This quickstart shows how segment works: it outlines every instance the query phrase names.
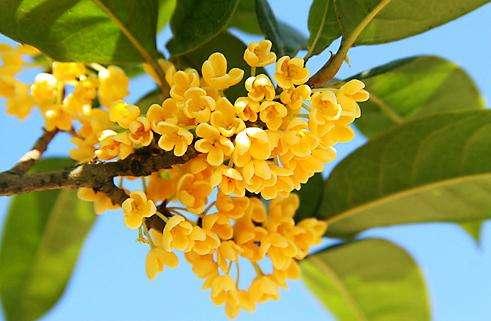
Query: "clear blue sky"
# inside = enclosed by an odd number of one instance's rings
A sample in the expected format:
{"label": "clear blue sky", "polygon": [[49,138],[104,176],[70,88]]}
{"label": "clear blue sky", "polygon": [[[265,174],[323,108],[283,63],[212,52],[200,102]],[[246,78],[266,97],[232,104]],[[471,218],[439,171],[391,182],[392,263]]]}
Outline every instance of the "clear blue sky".
{"label": "clear blue sky", "polygon": [[[139,321],[195,321],[226,320],[223,311],[210,303],[207,292],[200,290],[201,284],[184,262],[176,270],[167,270],[154,281],[149,283],[144,274],[144,259],[147,249],[135,243],[135,234],[124,227],[119,212],[113,212],[101,216],[86,242],[72,280],[59,304],[44,317],[44,321]],[[433,321],[482,321],[491,319],[491,223],[484,226],[482,248],[477,248],[473,241],[457,227],[449,224],[430,224],[379,229],[366,232],[365,236],[384,237],[408,249],[420,265],[427,280],[431,298]],[[476,81],[485,98],[491,99],[491,47],[490,36],[491,6],[487,5],[471,14],[422,35],[386,45],[355,48],[350,55],[351,67],[346,66],[342,69],[341,76],[348,76],[381,64],[403,57],[422,54],[435,54],[447,58],[464,67]],[[260,306],[254,315],[243,313],[238,320],[292,321],[301,320],[333,320],[300,281],[291,282],[289,290],[283,292],[281,300]],[[40,131],[41,121],[36,115],[21,123],[12,117],[0,116],[0,169],[6,169],[22,155],[32,143],[33,139]],[[271,1],[279,17],[307,33],[306,22],[310,1],[286,0]],[[59,137],[49,150],[49,155],[59,155],[67,150],[68,144],[65,138]],[[133,97],[137,97],[150,83],[148,79],[139,79],[132,85]],[[359,138],[354,142],[340,148],[340,158],[364,142],[363,138]],[[9,199],[0,196],[0,222],[4,219]],[[311,60],[310,67],[315,70],[326,57],[326,53]],[[169,36],[165,34],[160,37],[162,42]],[[332,167],[326,168],[326,175]],[[0,102],[0,111],[4,103]]]}

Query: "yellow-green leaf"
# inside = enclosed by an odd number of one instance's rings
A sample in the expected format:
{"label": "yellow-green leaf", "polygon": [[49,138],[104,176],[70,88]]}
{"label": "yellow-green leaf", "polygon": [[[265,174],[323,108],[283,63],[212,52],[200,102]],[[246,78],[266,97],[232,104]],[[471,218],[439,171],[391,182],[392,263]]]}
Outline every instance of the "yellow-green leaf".
{"label": "yellow-green leaf", "polygon": [[148,60],[143,56],[150,57],[158,56],[155,43],[158,9],[158,0],[141,0],[137,1],[129,0],[1,0],[0,5],[0,32],[15,40],[33,45],[56,60],[107,63],[136,63]]}
{"label": "yellow-green leaf", "polygon": [[309,257],[301,263],[302,277],[307,285],[321,302],[335,317],[339,321],[397,321],[407,320],[430,321],[430,311],[427,292],[423,276],[417,264],[405,250],[390,242],[380,239],[367,239],[328,248]]}
{"label": "yellow-green leaf", "polygon": [[[3,229],[2,241],[0,247],[0,295],[5,317],[9,321],[29,321],[37,319],[50,309],[62,295],[75,265],[84,240],[95,219],[95,215],[89,203],[78,200],[75,190],[54,190],[24,194],[13,197]],[[66,159],[48,159],[40,162],[34,170],[38,171],[61,169],[72,162]]]}
{"label": "yellow-green leaf", "polygon": [[328,234],[335,236],[349,236],[373,227],[422,222],[467,222],[491,217],[491,110],[472,110],[463,112],[442,113],[410,121],[371,140],[342,161],[332,172],[326,183],[323,201],[318,214],[329,223]]}
{"label": "yellow-green leaf", "polygon": [[356,123],[357,127],[367,136],[371,138],[393,127],[415,118],[443,112],[472,109],[476,110],[484,108],[483,100],[475,83],[463,69],[448,60],[434,56],[417,56],[392,62],[354,76],[353,77],[364,81],[371,96],[370,100],[361,104],[363,116]]}
{"label": "yellow-green leaf", "polygon": [[[459,17],[490,1],[488,0],[415,0],[411,1],[399,0],[392,0],[387,5],[364,29],[356,41],[355,45],[384,43],[404,38],[421,33]],[[310,37],[308,47],[310,52],[314,54],[320,53],[339,37],[348,37],[360,23],[364,19],[371,13],[374,8],[385,0],[314,0],[310,10],[308,24],[310,32]]]}

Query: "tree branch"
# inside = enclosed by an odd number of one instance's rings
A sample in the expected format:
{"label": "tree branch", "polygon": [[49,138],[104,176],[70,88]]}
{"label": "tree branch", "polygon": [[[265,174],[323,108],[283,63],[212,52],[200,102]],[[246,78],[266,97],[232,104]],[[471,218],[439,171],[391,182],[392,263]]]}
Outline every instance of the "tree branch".
{"label": "tree branch", "polygon": [[197,153],[191,145],[183,156],[177,157],[171,152],[166,152],[158,148],[152,147],[146,147],[138,150],[126,159],[112,162],[79,165],[74,168],[50,172],[27,174],[18,174],[8,171],[0,174],[0,195],[10,195],[29,192],[46,190],[67,188],[90,187],[95,190],[107,193],[115,203],[121,203],[125,192],[114,185],[113,178],[120,176],[147,176],[161,169],[169,168],[173,165],[178,164],[182,164],[195,157]]}
{"label": "tree branch", "polygon": [[24,154],[16,164],[8,172],[15,175],[21,175],[27,172],[41,157],[43,153],[47,150],[48,146],[59,131],[56,129],[52,131],[47,131],[43,128],[43,133],[36,141],[30,151]]}

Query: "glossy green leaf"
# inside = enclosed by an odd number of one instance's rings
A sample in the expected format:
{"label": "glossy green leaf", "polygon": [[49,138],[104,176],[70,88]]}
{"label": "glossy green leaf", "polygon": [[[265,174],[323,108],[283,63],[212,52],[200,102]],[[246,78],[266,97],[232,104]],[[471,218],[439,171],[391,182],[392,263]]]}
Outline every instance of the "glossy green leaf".
{"label": "glossy green leaf", "polygon": [[238,5],[239,0],[209,0],[205,1],[199,0],[179,0],[170,23],[173,37],[167,44],[169,51],[175,56],[184,54],[194,50],[205,44],[228,28],[227,27]]}
{"label": "glossy green leaf", "polygon": [[285,24],[278,22],[274,13],[267,0],[256,0],[255,4],[258,23],[261,29],[265,34],[267,39],[271,40],[273,44],[273,50],[279,58],[286,55],[294,57],[299,50],[305,48],[307,40],[302,34],[293,28]]}
{"label": "glossy green leaf", "polygon": [[[392,0],[367,26],[357,39],[355,45],[384,43],[397,40],[421,33],[452,20],[469,12],[490,1],[488,0],[415,0],[411,1],[399,0]],[[310,10],[308,24],[310,32],[310,38],[308,47],[313,54],[318,54],[326,48],[336,39],[342,36],[347,37],[355,28],[382,0],[355,0],[351,1],[335,0],[314,0]]]}
{"label": "glossy green leaf", "polygon": [[430,311],[427,292],[423,275],[416,263],[404,249],[388,241],[379,239],[367,239],[330,248],[309,257],[301,263],[302,277],[306,284],[325,307],[330,310],[337,321],[407,321],[411,320],[430,321]]}
{"label": "glossy green leaf", "polygon": [[158,0],[142,0],[138,1],[126,0],[1,0],[0,5],[0,32],[15,40],[33,45],[56,60],[107,63],[135,63],[143,61],[142,55],[154,56],[158,55],[155,44],[158,8]]}
{"label": "glossy green leaf", "polygon": [[159,0],[159,12],[158,17],[157,30],[161,30],[162,29],[167,25],[170,20],[175,8],[176,4],[176,0]]}
{"label": "glossy green leaf", "polygon": [[390,225],[423,222],[467,222],[491,217],[491,147],[491,110],[473,110],[469,111],[439,114],[410,121],[373,139],[346,158],[333,170],[326,184],[324,198],[318,214],[329,222],[328,233],[333,236],[349,236],[370,228]]}
{"label": "glossy green leaf", "polygon": [[357,127],[367,136],[371,138],[383,132],[392,127],[414,118],[438,113],[459,110],[472,109],[476,110],[484,108],[483,100],[480,95],[477,86],[467,73],[458,66],[451,62],[442,58],[433,56],[418,56],[392,62],[352,77],[364,81],[371,96],[369,101],[361,104],[363,116],[356,123]]}
{"label": "glossy green leaf", "polygon": [[[54,190],[18,195],[13,198],[5,221],[0,249],[0,294],[5,317],[9,321],[29,321],[37,319],[50,309],[62,295],[76,263],[83,242],[95,219],[95,215],[90,203],[79,201],[74,190]],[[50,159],[39,162],[35,170],[44,171],[62,168],[73,162],[66,159]]]}
{"label": "glossy green leaf", "polygon": [[302,184],[301,189],[294,192],[298,194],[300,200],[300,204],[299,208],[296,213],[295,219],[299,221],[299,220],[310,217],[315,216],[318,211],[320,205],[323,197],[324,181],[323,177],[321,173],[317,173],[306,182],[308,183]]}

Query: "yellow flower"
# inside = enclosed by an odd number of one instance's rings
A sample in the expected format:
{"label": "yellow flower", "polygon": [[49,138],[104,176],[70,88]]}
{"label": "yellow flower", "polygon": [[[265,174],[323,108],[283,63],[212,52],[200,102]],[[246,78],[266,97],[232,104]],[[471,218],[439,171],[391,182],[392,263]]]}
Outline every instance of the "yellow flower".
{"label": "yellow flower", "polygon": [[5,97],[7,98],[11,97],[15,95],[15,87],[18,82],[16,79],[10,76],[0,74],[0,97]]}
{"label": "yellow flower", "polygon": [[83,187],[78,189],[77,194],[78,198],[85,201],[89,201],[94,203],[94,210],[96,214],[101,214],[107,210],[116,209],[120,207],[113,204],[111,199],[103,192],[96,192],[91,188],[87,188]]}
{"label": "yellow flower", "polygon": [[147,255],[145,265],[147,277],[151,280],[155,278],[159,273],[163,271],[165,266],[170,266],[168,267],[174,268],[178,266],[179,262],[177,257],[174,253],[166,251],[157,247],[153,247]]}
{"label": "yellow flower", "polygon": [[280,96],[280,101],[284,104],[290,109],[294,111],[298,111],[301,108],[304,101],[310,98],[311,92],[311,88],[307,85],[300,85],[300,86],[287,89],[283,90]]}
{"label": "yellow flower", "polygon": [[218,185],[220,187],[220,191],[225,194],[228,195],[244,196],[245,192],[245,183],[241,174],[237,169],[227,166],[223,165],[216,169],[211,178],[211,184],[214,186]]}
{"label": "yellow flower", "polygon": [[119,67],[111,65],[106,68],[101,69],[98,73],[99,85],[99,89],[98,93],[100,104],[107,106],[111,106],[115,102],[124,98],[128,95],[129,80],[124,71]]}
{"label": "yellow flower", "polygon": [[342,85],[340,89],[336,91],[336,96],[339,102],[343,109],[343,113],[348,114],[355,118],[360,117],[361,113],[359,106],[356,102],[361,102],[365,101],[369,99],[369,94],[365,89],[364,91],[365,84],[359,80],[353,79]]}
{"label": "yellow flower", "polygon": [[213,253],[218,248],[220,244],[220,240],[218,236],[213,232],[208,230],[204,230],[206,235],[206,236],[204,240],[196,240],[193,247],[193,251],[197,254],[202,255],[207,255]]}
{"label": "yellow flower", "polygon": [[263,101],[260,106],[260,118],[263,122],[267,124],[268,128],[272,130],[277,130],[281,125],[288,112],[286,108],[283,104],[273,101]]}
{"label": "yellow flower", "polygon": [[129,124],[128,128],[129,134],[129,138],[135,147],[138,148],[144,146],[149,146],[152,141],[153,137],[153,133],[150,127],[150,123],[146,117],[141,117],[141,116]]}
{"label": "yellow flower", "polygon": [[97,96],[97,89],[99,85],[97,77],[89,77],[76,82],[72,95],[75,99],[79,101],[83,104],[91,104],[93,99]]}
{"label": "yellow flower", "polygon": [[127,104],[121,101],[115,103],[110,106],[109,111],[109,119],[113,122],[117,123],[124,128],[128,128],[131,123],[137,119],[140,115],[140,109],[138,106]]}
{"label": "yellow flower", "polygon": [[56,103],[60,97],[60,89],[58,81],[52,74],[45,73],[41,73],[36,75],[34,82],[31,86],[31,94],[37,104],[42,107],[46,107]]}
{"label": "yellow flower", "polygon": [[170,169],[165,169],[151,175],[148,182],[147,191],[147,197],[155,201],[158,200],[168,200],[172,199],[175,195],[177,191],[177,185],[180,178],[184,173],[182,169],[179,165],[175,165]]}
{"label": "yellow flower", "polygon": [[211,297],[213,302],[218,305],[224,304],[228,300],[231,298],[238,301],[238,293],[237,288],[233,279],[228,275],[217,275],[211,283]]}
{"label": "yellow flower", "polygon": [[227,61],[224,55],[220,53],[214,53],[202,64],[202,73],[204,80],[209,86],[218,90],[223,90],[228,88],[238,83],[242,80],[244,72],[238,68],[234,68],[227,72]]}
{"label": "yellow flower", "polygon": [[161,245],[164,250],[169,251],[173,249],[177,249],[186,252],[190,251],[193,247],[196,240],[201,240],[201,241],[205,239],[205,232],[201,228],[197,227],[193,227],[193,225],[182,216],[178,215],[174,215],[167,221],[162,234],[162,238]]}
{"label": "yellow flower", "polygon": [[223,271],[227,271],[230,262],[237,262],[242,251],[241,247],[237,245],[234,241],[223,241],[218,248],[217,253],[217,261],[219,266]]}
{"label": "yellow flower", "polygon": [[206,206],[207,201],[208,197],[211,192],[211,186],[209,182],[205,181],[197,181],[193,174],[188,173],[182,176],[179,180],[177,188],[177,199],[188,208],[188,210],[194,213],[201,213]]}
{"label": "yellow flower", "polygon": [[0,74],[8,76],[13,76],[21,70],[23,65],[22,54],[20,50],[9,45],[5,44],[0,44],[0,61],[2,62],[0,65]]}
{"label": "yellow flower", "polygon": [[169,151],[174,150],[174,156],[180,156],[184,155],[193,140],[193,136],[191,132],[184,128],[174,124],[167,122],[163,121],[158,124],[156,132],[160,134],[161,136],[158,142],[159,147],[164,150]]}
{"label": "yellow flower", "polygon": [[244,166],[252,159],[266,160],[271,156],[272,146],[267,132],[262,129],[255,127],[250,127],[237,134],[235,141],[235,149],[233,157],[234,164],[240,167]]}
{"label": "yellow flower", "polygon": [[68,131],[72,128],[72,118],[63,105],[58,104],[54,104],[47,107],[43,110],[43,114],[45,122],[45,128],[50,131],[56,128],[61,130]]}
{"label": "yellow flower", "polygon": [[249,198],[245,197],[235,197],[229,196],[222,192],[219,192],[217,196],[216,202],[216,206],[221,216],[224,216],[233,219],[238,219],[244,215],[249,208],[250,203]]}
{"label": "yellow flower", "polygon": [[153,201],[147,199],[146,194],[140,191],[134,191],[136,192],[131,192],[129,197],[123,202],[121,206],[123,210],[124,214],[124,220],[127,227],[131,229],[135,229],[139,227],[142,223],[144,218],[152,216],[156,213],[156,207]]}
{"label": "yellow flower", "polygon": [[184,165],[185,170],[193,174],[197,180],[207,180],[211,177],[214,170],[214,169],[206,160],[206,155],[202,154],[195,157],[189,161]]}
{"label": "yellow flower", "polygon": [[303,119],[297,118],[293,118],[287,125],[287,127],[280,139],[281,139],[283,146],[286,146],[289,152],[298,157],[305,157],[311,154],[313,150],[317,147],[319,143],[319,139],[308,129],[308,125]]}
{"label": "yellow flower", "polygon": [[287,56],[284,56],[277,61],[276,66],[276,70],[275,77],[278,84],[281,88],[286,89],[292,88],[295,85],[299,85],[303,84],[308,80],[309,74],[308,69],[304,67],[304,60],[301,58],[291,58]]}
{"label": "yellow flower", "polygon": [[133,151],[133,146],[128,134],[128,132],[117,133],[111,130],[104,130],[99,138],[100,144],[99,149],[95,151],[97,157],[102,160],[110,160],[118,156],[120,159],[124,159],[130,155]]}
{"label": "yellow flower", "polygon": [[326,90],[321,92],[317,92],[312,95],[311,109],[310,118],[313,122],[320,125],[324,125],[329,122],[340,118],[342,110],[341,106],[338,102],[336,96],[334,92],[330,90]]}
{"label": "yellow flower", "polygon": [[299,252],[296,257],[298,259],[303,259],[307,255],[309,248],[320,243],[325,232],[327,228],[327,224],[314,218],[308,218],[301,221],[297,224],[298,231],[294,237],[294,241],[299,250]]}
{"label": "yellow flower", "polygon": [[178,106],[177,101],[171,98],[167,98],[161,105],[156,104],[152,104],[149,108],[146,115],[148,120],[153,131],[158,132],[158,124],[163,121],[171,123],[176,124],[178,123],[179,115],[180,111]]}
{"label": "yellow flower", "polygon": [[53,62],[52,66],[53,74],[59,81],[64,82],[70,82],[75,80],[86,72],[85,65],[81,63],[71,62]]}
{"label": "yellow flower", "polygon": [[234,105],[237,114],[243,121],[247,121],[256,122],[258,118],[258,114],[260,106],[259,102],[253,100],[248,97],[240,97],[235,101]]}
{"label": "yellow flower", "polygon": [[186,260],[191,264],[193,272],[200,278],[207,278],[212,277],[218,274],[218,267],[213,258],[213,254],[201,255],[193,251],[192,251],[185,253]]}
{"label": "yellow flower", "polygon": [[228,218],[215,213],[216,214],[208,214],[204,216],[202,220],[203,222],[203,229],[207,231],[215,233],[221,240],[228,240],[232,238],[233,234],[233,229]]}
{"label": "yellow flower", "polygon": [[186,91],[184,95],[185,99],[183,110],[185,115],[190,118],[195,119],[199,123],[208,122],[210,118],[211,113],[215,108],[215,102],[213,98],[209,97],[203,89],[196,87],[192,87]]}
{"label": "yellow flower", "polygon": [[83,139],[75,136],[71,137],[71,141],[75,146],[76,144],[76,148],[70,150],[69,154],[71,158],[77,161],[85,163],[90,161],[94,158],[95,154],[95,149],[90,141],[88,143],[86,139]]}
{"label": "yellow flower", "polygon": [[199,87],[200,81],[198,72],[195,69],[189,68],[184,71],[178,71],[173,74],[172,83],[170,94],[172,98],[179,100],[184,100],[185,96],[185,92],[189,89],[193,87]]}
{"label": "yellow flower", "polygon": [[276,232],[269,232],[262,241],[261,246],[267,253],[270,258],[272,263],[275,268],[281,270],[285,270],[289,265],[292,260],[298,253],[298,249],[292,241],[287,238]]}
{"label": "yellow flower", "polygon": [[276,94],[275,89],[269,77],[263,74],[253,77],[249,77],[245,82],[245,87],[248,92],[248,97],[255,101],[260,102],[264,100],[273,100]]}
{"label": "yellow flower", "polygon": [[211,115],[210,122],[212,126],[216,127],[223,136],[228,137],[232,136],[245,129],[245,124],[237,115],[234,107],[226,97],[222,97],[217,100],[216,105],[216,109]]}
{"label": "yellow flower", "polygon": [[269,180],[273,178],[273,184],[275,179],[272,175],[271,170],[267,161],[254,159],[248,162],[242,169],[242,175],[247,185],[246,186],[249,191],[255,192],[259,192],[263,187],[263,186],[271,184]]}
{"label": "yellow flower", "polygon": [[273,52],[271,52],[272,43],[268,40],[262,40],[262,41],[250,43],[244,53],[243,59],[252,67],[263,67],[272,63],[276,62],[276,54]]}
{"label": "yellow flower", "polygon": [[253,197],[249,198],[249,205],[247,209],[247,214],[253,222],[261,223],[266,221],[267,215],[265,207],[263,202],[260,198],[256,197]]}
{"label": "yellow flower", "polygon": [[[34,102],[32,98],[29,94],[29,87],[21,82],[15,82],[14,87],[14,95],[8,98],[6,102],[6,112],[11,115],[22,119],[26,118],[30,113],[34,105]],[[64,118],[60,118],[54,121],[46,127],[49,131],[50,130],[54,129],[58,124],[60,129],[67,129],[67,130],[71,128],[71,119],[67,120]],[[69,122],[69,127],[66,123]],[[49,126],[51,129],[48,129]]]}
{"label": "yellow flower", "polygon": [[195,149],[200,152],[207,154],[207,160],[210,165],[214,166],[218,166],[222,164],[224,160],[225,156],[230,156],[234,150],[234,146],[232,142],[227,138],[221,135],[218,129],[206,123],[202,123],[197,126],[196,131],[197,136],[202,137],[195,144]]}
{"label": "yellow flower", "polygon": [[249,288],[248,291],[253,301],[261,303],[271,300],[276,300],[279,298],[278,287],[274,281],[270,277],[266,276],[259,276],[254,279]]}

